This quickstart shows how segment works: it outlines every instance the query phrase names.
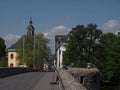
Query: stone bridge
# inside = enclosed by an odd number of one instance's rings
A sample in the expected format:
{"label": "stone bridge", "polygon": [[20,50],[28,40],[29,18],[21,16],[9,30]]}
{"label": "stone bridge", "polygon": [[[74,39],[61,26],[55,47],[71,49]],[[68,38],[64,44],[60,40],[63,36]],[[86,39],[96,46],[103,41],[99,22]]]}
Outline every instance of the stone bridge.
{"label": "stone bridge", "polygon": [[98,69],[90,68],[92,69],[85,68],[87,69],[79,68],[70,68],[67,70],[59,69],[54,72],[44,72],[38,71],[40,72],[34,70],[30,68],[0,68],[0,90],[99,90],[99,71]]}

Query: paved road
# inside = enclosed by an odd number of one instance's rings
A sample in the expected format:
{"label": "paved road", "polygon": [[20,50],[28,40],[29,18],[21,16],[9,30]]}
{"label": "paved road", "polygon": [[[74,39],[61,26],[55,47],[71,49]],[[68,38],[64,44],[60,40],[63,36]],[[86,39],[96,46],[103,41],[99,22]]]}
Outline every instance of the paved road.
{"label": "paved road", "polygon": [[30,73],[19,74],[17,75],[4,78],[0,78],[0,90],[59,90],[59,85],[57,84],[50,84],[50,83],[55,81],[55,76],[56,76],[55,72],[28,72]]}

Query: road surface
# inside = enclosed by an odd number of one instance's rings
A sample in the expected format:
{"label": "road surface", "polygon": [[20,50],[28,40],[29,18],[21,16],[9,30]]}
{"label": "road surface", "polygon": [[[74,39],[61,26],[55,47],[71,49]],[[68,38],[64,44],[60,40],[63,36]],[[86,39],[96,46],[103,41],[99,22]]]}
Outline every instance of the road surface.
{"label": "road surface", "polygon": [[0,78],[0,90],[59,90],[59,84],[50,84],[55,82],[56,73],[54,72],[28,72],[30,73],[25,73],[12,76],[3,78]]}

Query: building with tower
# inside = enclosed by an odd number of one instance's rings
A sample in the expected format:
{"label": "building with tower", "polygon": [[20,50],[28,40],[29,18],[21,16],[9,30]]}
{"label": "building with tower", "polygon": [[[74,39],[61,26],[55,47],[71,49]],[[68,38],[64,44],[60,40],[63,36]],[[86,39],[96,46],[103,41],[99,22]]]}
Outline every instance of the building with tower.
{"label": "building with tower", "polygon": [[[12,45],[7,49],[8,55],[8,67],[26,67],[25,63],[20,63],[20,59],[19,61],[17,57],[18,57],[18,55],[16,51],[18,45],[17,41],[16,43]],[[29,25],[27,27],[27,35],[34,35],[34,33],[35,29],[33,25],[32,18],[30,18]],[[23,39],[23,59],[24,57],[24,42],[25,44],[24,39],[24,34],[21,38]]]}

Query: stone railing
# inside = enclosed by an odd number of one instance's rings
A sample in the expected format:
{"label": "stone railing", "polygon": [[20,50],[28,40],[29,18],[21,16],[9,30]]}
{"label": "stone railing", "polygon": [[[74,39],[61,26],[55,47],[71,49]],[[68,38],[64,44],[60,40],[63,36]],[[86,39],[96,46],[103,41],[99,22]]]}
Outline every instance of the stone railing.
{"label": "stone railing", "polygon": [[100,90],[100,73],[98,69],[96,68],[69,68],[68,70],[71,75],[81,84],[86,87],[87,90]]}
{"label": "stone railing", "polygon": [[96,68],[68,68],[68,70],[58,69],[57,71],[59,79],[59,82],[61,90],[100,90],[100,73],[98,69]]}
{"label": "stone railing", "polygon": [[21,73],[29,72],[33,70],[30,68],[11,68],[5,67],[7,68],[0,68],[0,78],[9,76]]}
{"label": "stone railing", "polygon": [[61,80],[59,82],[61,83],[58,83],[63,85],[60,85],[60,90],[86,90],[86,88],[81,84],[70,74],[68,70],[58,69],[58,73],[59,75]]}

